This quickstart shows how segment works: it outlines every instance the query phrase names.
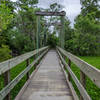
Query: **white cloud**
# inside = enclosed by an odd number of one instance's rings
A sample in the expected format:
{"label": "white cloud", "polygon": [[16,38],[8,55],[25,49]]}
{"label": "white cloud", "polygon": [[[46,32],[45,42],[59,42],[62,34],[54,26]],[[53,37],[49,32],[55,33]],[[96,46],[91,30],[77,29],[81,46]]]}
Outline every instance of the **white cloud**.
{"label": "white cloud", "polygon": [[81,11],[81,9],[80,0],[64,0],[64,5],[66,12],[66,14],[72,23],[71,24],[72,27],[74,23],[74,20],[76,17]]}
{"label": "white cloud", "polygon": [[16,2],[18,0],[12,0],[10,1]]}
{"label": "white cloud", "polygon": [[[65,8],[64,9],[66,12],[66,14],[72,23],[71,25],[73,25],[75,17],[80,13],[81,9],[80,0],[39,0],[39,2],[38,6],[44,8],[45,9],[49,7],[50,5],[51,4],[56,2],[63,5]],[[16,0],[11,0],[14,1],[18,1]]]}
{"label": "white cloud", "polygon": [[75,17],[80,13],[81,9],[80,0],[39,0],[39,6],[43,8],[48,8],[50,5],[51,4],[56,2],[62,4],[64,6],[64,10],[66,11],[67,18],[68,17],[72,23],[71,26],[73,26]]}

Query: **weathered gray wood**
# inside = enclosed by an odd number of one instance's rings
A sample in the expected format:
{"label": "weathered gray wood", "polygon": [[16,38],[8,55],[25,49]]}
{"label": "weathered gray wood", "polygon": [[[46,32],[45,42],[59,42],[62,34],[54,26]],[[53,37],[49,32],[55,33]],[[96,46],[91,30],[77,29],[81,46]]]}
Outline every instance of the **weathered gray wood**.
{"label": "weathered gray wood", "polygon": [[61,16],[61,31],[60,36],[61,40],[60,38],[61,48],[65,49],[64,48],[65,44],[65,37],[64,24],[64,16]]}
{"label": "weathered gray wood", "polygon": [[61,23],[59,22],[55,22],[51,23],[46,23],[45,26],[61,26]]}
{"label": "weathered gray wood", "polygon": [[30,79],[31,81],[30,83],[24,91],[22,95],[17,99],[15,97],[15,100],[73,100],[72,97],[72,95],[65,79],[63,71],[62,71],[60,66],[59,64],[59,60],[58,58],[55,50],[50,50],[47,55],[46,55],[42,61],[38,70],[32,78]]}
{"label": "weathered gray wood", "polygon": [[[36,41],[36,47],[37,45],[36,49],[37,47],[37,52],[38,52],[39,46],[39,39],[40,27],[40,16],[38,16],[37,19],[37,28]],[[39,54],[39,53],[37,53],[37,58]]]}
{"label": "weathered gray wood", "polygon": [[49,46],[41,48],[37,51],[37,50],[32,51],[17,57],[11,59],[3,62],[1,63],[0,64],[0,75],[7,71],[8,70],[12,69],[14,67],[27,59],[37,54],[37,52],[40,52],[47,49],[48,47]]}
{"label": "weathered gray wood", "polygon": [[45,51],[32,63],[23,71],[13,80],[4,88],[0,91],[0,100],[1,100],[5,99],[3,98],[7,96],[7,95],[14,87],[23,77],[34,65],[36,63],[43,57],[48,50]]}
{"label": "weathered gray wood", "polygon": [[68,79],[67,81],[69,86],[73,96],[74,100],[79,100],[79,99],[73,86],[71,82],[70,83]]}
{"label": "weathered gray wood", "polygon": [[[86,88],[86,76],[81,70],[80,72],[80,81],[83,87]],[[80,94],[80,100],[84,100],[82,96]]]}
{"label": "weathered gray wood", "polygon": [[39,16],[65,16],[66,15],[65,11],[59,12],[45,12],[37,11],[35,14]]}
{"label": "weathered gray wood", "polygon": [[[26,62],[26,66],[27,68],[30,64],[30,59],[27,59]],[[30,73],[31,72],[27,72],[27,81],[29,79]]]}
{"label": "weathered gray wood", "polygon": [[[79,99],[76,93],[74,88],[71,83],[68,79],[68,76],[65,69],[64,68],[64,67],[61,62],[63,61],[60,61],[60,64],[65,76],[67,82],[71,92],[73,96],[73,100],[79,100]],[[57,49],[57,51],[59,55],[59,51]]]}
{"label": "weathered gray wood", "polygon": [[[4,73],[4,86],[7,86],[10,82],[10,70],[8,70],[8,71]],[[5,98],[5,100],[11,100],[10,92]]]}
{"label": "weathered gray wood", "polygon": [[91,65],[84,61],[72,54],[58,47],[59,51],[64,55],[70,59],[73,63],[77,65],[78,69],[79,67],[81,71],[85,73],[84,74],[88,76],[94,83],[95,84],[100,88],[100,70]]}
{"label": "weathered gray wood", "polygon": [[30,76],[29,81],[28,79],[22,88],[19,92],[17,96],[16,96],[14,100],[20,100],[20,98],[23,94],[25,90],[29,85],[31,81],[32,77],[34,77],[39,68],[41,63],[42,63],[42,59],[41,61],[34,71],[32,73]]}
{"label": "weathered gray wood", "polygon": [[87,92],[86,91],[77,78],[70,68],[69,66],[68,68],[68,65],[61,55],[60,53],[59,53],[61,60],[66,67],[74,81],[77,87],[80,92],[80,93],[82,96],[83,98],[84,96],[84,100],[91,100],[91,99]]}

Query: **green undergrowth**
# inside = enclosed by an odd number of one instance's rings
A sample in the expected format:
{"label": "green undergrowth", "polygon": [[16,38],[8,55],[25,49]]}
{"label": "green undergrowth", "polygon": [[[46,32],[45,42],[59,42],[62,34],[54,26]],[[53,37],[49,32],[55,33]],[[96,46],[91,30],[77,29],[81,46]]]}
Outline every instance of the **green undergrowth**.
{"label": "green undergrowth", "polygon": [[[26,61],[25,61],[21,63],[16,66],[10,70],[11,80],[12,80],[22,72],[26,67]],[[27,75],[25,75],[16,86],[12,89],[11,94],[11,100],[15,100],[14,99],[18,93],[25,83],[27,79],[26,76]],[[4,87],[4,77],[2,74],[0,77],[0,89],[1,91]],[[30,74],[33,72],[34,68],[33,66],[30,71]],[[33,58],[31,58],[30,60],[31,64],[33,62]]]}
{"label": "green undergrowth", "polygon": [[[100,100],[100,88],[99,88],[95,85],[94,84],[87,76],[86,78],[86,90],[88,94],[89,94],[92,99],[93,100]],[[100,57],[88,56],[81,56],[83,57],[79,57],[88,63],[99,69],[100,69]],[[79,80],[80,80],[80,70],[76,65],[72,63],[71,66],[71,68],[72,70]],[[79,97],[80,94],[78,89],[77,88],[77,87],[71,77],[71,81],[73,85],[73,86],[75,89],[75,90]],[[67,58],[66,61],[68,62]]]}

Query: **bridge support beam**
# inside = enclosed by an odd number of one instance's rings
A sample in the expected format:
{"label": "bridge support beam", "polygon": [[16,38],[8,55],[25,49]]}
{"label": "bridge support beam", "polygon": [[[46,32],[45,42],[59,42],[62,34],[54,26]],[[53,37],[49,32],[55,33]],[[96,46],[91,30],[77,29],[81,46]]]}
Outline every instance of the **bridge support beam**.
{"label": "bridge support beam", "polygon": [[[40,16],[37,16],[37,28],[36,41],[36,47],[38,53],[39,45],[39,39],[40,27]],[[40,54],[37,54],[37,58],[38,56]]]}
{"label": "bridge support beam", "polygon": [[47,26],[45,24],[44,31],[44,40],[43,43],[45,47],[47,44],[47,40],[48,36],[47,31]]}
{"label": "bridge support beam", "polygon": [[61,26],[60,39],[60,44],[61,48],[63,48],[64,50],[65,40],[65,36],[64,23],[64,16],[61,16]]}

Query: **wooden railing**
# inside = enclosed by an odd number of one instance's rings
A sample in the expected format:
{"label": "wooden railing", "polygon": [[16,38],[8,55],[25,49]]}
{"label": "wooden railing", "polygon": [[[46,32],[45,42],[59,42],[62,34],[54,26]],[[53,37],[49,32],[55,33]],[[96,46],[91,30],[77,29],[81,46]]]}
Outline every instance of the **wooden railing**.
{"label": "wooden railing", "polygon": [[[17,57],[11,59],[3,62],[1,63],[0,64],[0,75],[3,74],[4,74],[5,78],[4,80],[5,80],[4,84],[5,82],[5,86],[0,92],[0,100],[3,100],[6,96],[6,100],[10,100],[10,91],[14,88],[15,84],[16,86],[17,84],[24,76],[25,75],[27,74],[27,80],[29,77],[29,72],[32,67],[46,54],[49,48],[48,46],[46,47],[44,47],[37,50],[32,51]],[[10,69],[11,69],[22,62],[25,61],[26,61],[27,66],[16,78],[11,81],[10,80]],[[39,54],[37,58],[36,57],[36,61],[35,59],[30,65],[29,59],[37,54]]]}
{"label": "wooden railing", "polygon": [[[70,78],[71,76],[74,81],[80,93],[80,100],[91,100],[91,99],[87,92],[85,88],[86,88],[86,76],[90,78],[95,85],[100,88],[100,70],[96,68],[84,61],[72,54],[59,47],[57,47],[57,50],[62,63],[68,71],[68,78],[67,78],[70,83]],[[80,81],[79,81],[71,69],[71,62],[73,62],[80,70]],[[67,62],[65,60],[66,56],[69,60],[68,61],[68,65]]]}

